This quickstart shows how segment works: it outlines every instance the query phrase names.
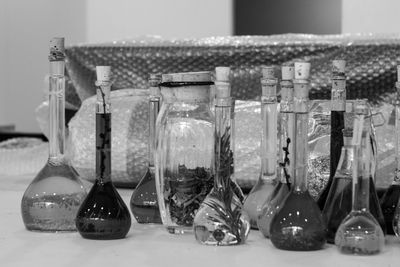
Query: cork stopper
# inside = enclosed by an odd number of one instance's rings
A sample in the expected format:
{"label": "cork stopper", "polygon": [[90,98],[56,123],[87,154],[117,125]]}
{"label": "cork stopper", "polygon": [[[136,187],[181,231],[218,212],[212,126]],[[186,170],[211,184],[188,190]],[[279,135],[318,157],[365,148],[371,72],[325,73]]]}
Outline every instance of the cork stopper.
{"label": "cork stopper", "polygon": [[282,81],[283,80],[293,80],[294,78],[294,66],[292,65],[283,65],[281,68]]}
{"label": "cork stopper", "polygon": [[332,73],[335,75],[340,74],[344,75],[345,74],[345,70],[346,62],[345,60],[333,60],[332,63]]}
{"label": "cork stopper", "polygon": [[228,67],[216,67],[215,69],[216,81],[225,82],[229,82],[230,70],[230,68]]}
{"label": "cork stopper", "polygon": [[309,79],[310,71],[310,66],[311,66],[309,62],[295,62],[295,79],[300,80],[305,80]]}
{"label": "cork stopper", "polygon": [[159,96],[160,94],[159,83],[160,85],[161,79],[161,74],[159,73],[153,73],[155,74],[150,74],[148,82],[149,82],[149,85],[150,95],[155,96]]}
{"label": "cork stopper", "polygon": [[49,49],[50,49],[49,57],[49,61],[63,61],[65,58],[65,48],[64,44],[65,40],[63,37],[55,37],[50,40],[50,45]]}
{"label": "cork stopper", "polygon": [[109,66],[96,66],[96,69],[97,81],[102,82],[109,82],[111,79],[111,67]]}
{"label": "cork stopper", "polygon": [[216,79],[215,83],[216,91],[216,95],[215,93],[216,98],[229,98],[231,94],[231,89],[229,81],[230,69],[229,67],[216,67],[215,69]]}
{"label": "cork stopper", "polygon": [[275,73],[275,67],[273,66],[262,66],[261,73],[262,71],[262,78],[265,79],[272,79],[276,78]]}

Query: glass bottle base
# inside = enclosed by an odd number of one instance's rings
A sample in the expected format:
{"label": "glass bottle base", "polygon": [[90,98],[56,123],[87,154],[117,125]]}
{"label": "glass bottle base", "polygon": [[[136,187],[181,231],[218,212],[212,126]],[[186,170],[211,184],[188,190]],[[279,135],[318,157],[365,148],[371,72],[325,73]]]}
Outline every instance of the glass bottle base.
{"label": "glass bottle base", "polygon": [[169,233],[172,234],[176,234],[180,235],[189,233],[193,233],[193,228],[191,227],[185,227],[171,226],[167,226],[166,228]]}
{"label": "glass bottle base", "polygon": [[275,234],[271,236],[271,240],[275,247],[279,249],[285,250],[296,251],[307,251],[318,250],[322,249],[326,241],[324,237],[325,233],[324,231],[317,233],[313,233],[309,234],[305,233],[300,233],[300,231],[294,227],[290,229],[285,229],[287,232],[291,232],[293,234]]}

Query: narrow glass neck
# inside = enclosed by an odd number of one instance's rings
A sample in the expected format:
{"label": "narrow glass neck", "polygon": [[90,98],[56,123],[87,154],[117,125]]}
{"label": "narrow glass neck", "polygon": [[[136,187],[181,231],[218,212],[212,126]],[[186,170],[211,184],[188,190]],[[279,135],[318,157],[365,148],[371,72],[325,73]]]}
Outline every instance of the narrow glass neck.
{"label": "narrow glass neck", "polygon": [[345,76],[336,76],[332,78],[332,82],[331,101],[331,110],[336,111],[345,111],[346,101],[346,80]]}
{"label": "narrow glass neck", "polygon": [[294,147],[295,168],[294,171],[294,185],[293,189],[296,191],[300,191],[304,192],[307,191],[307,177],[308,155],[308,112],[302,112],[304,113],[295,112],[295,131],[294,129],[296,135]]}
{"label": "narrow glass neck", "polygon": [[357,163],[356,167],[357,171],[356,174],[358,175],[353,175],[353,210],[360,211],[369,211],[369,189],[371,176],[370,172],[371,162],[371,149],[370,136],[368,131],[363,131],[363,135],[361,141],[361,146],[356,146],[354,149],[354,158]]}
{"label": "narrow glass neck", "polygon": [[217,99],[217,103],[215,107],[215,140],[214,144],[215,162],[215,171],[214,188],[218,189],[222,189],[229,188],[231,180],[230,178],[233,172],[234,162],[233,153],[231,147],[232,130],[231,109],[232,107],[230,106],[231,100],[229,99],[226,104],[219,102],[219,99]]}
{"label": "narrow glass neck", "polygon": [[344,171],[346,170],[351,174],[354,167],[354,147],[350,144],[346,145],[344,145],[341,150],[341,153],[337,168],[338,171],[342,170]]}
{"label": "narrow glass neck", "polygon": [[396,99],[395,110],[395,127],[396,131],[395,136],[395,156],[396,168],[393,182],[397,184],[400,184],[400,136],[399,138],[400,130],[400,101],[399,96],[397,100]]}
{"label": "narrow glass neck", "polygon": [[277,161],[276,159],[277,153],[277,105],[276,98],[266,97],[262,96],[261,101],[262,128],[261,151],[261,172],[260,179],[264,181],[272,181],[276,179],[276,173]]}
{"label": "narrow glass neck", "polygon": [[[63,74],[62,75],[60,70],[58,73],[51,73],[49,80],[49,125],[50,129],[49,134],[49,161],[56,163],[63,161],[64,157],[65,143],[64,145],[65,139],[65,78]],[[55,68],[60,69],[64,70],[64,61],[56,61],[51,63],[51,72]]]}
{"label": "narrow glass neck", "polygon": [[96,178],[98,182],[105,183],[111,181],[111,114],[110,91],[111,83],[103,83],[98,86],[97,91],[96,116]]}
{"label": "narrow glass neck", "polygon": [[155,139],[155,128],[158,112],[159,114],[160,104],[160,97],[156,96],[150,96],[149,103],[149,132],[148,149],[149,153],[148,157],[149,167],[154,167],[154,153],[156,140]]}

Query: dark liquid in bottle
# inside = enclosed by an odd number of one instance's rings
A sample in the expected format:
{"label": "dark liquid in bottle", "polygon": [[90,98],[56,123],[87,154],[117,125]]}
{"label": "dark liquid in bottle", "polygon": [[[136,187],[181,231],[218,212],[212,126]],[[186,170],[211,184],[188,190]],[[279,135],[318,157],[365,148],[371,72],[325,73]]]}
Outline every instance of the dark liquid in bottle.
{"label": "dark liquid in bottle", "polygon": [[133,193],[131,198],[130,203],[131,210],[135,218],[138,223],[156,223],[161,224],[162,222],[159,210],[158,203],[155,181],[154,172],[148,169],[145,175],[139,183],[135,189]]}
{"label": "dark liquid in bottle", "polygon": [[330,152],[330,175],[327,184],[318,198],[317,203],[320,209],[323,210],[327,198],[330,190],[340,157],[341,153],[341,149],[343,146],[343,134],[342,130],[344,129],[344,111],[336,111],[332,110],[331,113],[331,119]]}
{"label": "dark liquid in bottle", "polygon": [[385,222],[387,233],[387,234],[392,235],[394,235],[393,222],[394,214],[399,200],[400,194],[400,185],[395,184],[390,186],[382,197],[380,203]]}
{"label": "dark liquid in bottle", "polygon": [[270,230],[270,238],[274,246],[280,249],[288,250],[301,251],[320,250],[326,242],[326,227],[320,210],[308,192],[291,191],[285,200],[282,207],[272,220]]}
{"label": "dark liquid in bottle", "polygon": [[[327,223],[327,227],[328,231],[327,238],[328,243],[334,243],[335,236],[336,232],[344,218],[349,214],[352,208],[352,177],[339,177],[334,179],[331,187],[331,191],[328,197],[326,205],[323,211],[324,218]],[[369,188],[370,198],[369,204],[371,213],[379,223],[382,229],[385,234],[385,225],[381,209],[380,210],[379,201],[376,192],[374,183],[372,177],[370,179],[370,184]]]}

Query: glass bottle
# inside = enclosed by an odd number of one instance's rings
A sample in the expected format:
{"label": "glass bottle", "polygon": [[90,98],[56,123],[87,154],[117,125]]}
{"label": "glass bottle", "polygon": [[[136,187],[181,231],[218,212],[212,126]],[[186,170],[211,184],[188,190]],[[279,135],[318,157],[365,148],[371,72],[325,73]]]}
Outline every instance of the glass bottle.
{"label": "glass bottle", "polygon": [[308,97],[309,87],[309,83],[308,79],[309,75],[310,64],[306,62],[295,62],[294,96],[295,130],[296,135],[294,145],[294,175],[293,184],[290,192],[285,199],[281,207],[271,221],[270,230],[270,239],[275,247],[286,250],[303,251],[317,250],[322,248],[326,242],[326,227],[320,210],[308,191],[307,184],[308,141],[308,109],[309,101]]}
{"label": "glass bottle", "polygon": [[170,233],[179,234],[193,231],[193,220],[196,212],[213,186],[213,139],[214,119],[209,106],[209,89],[212,84],[210,72],[191,72],[185,73],[162,74],[161,92],[163,103],[156,124],[156,151],[155,156],[156,178],[156,186],[161,217],[164,225]]}
{"label": "glass bottle", "polygon": [[97,80],[96,84],[97,88],[96,119],[96,180],[89,193],[79,210],[76,220],[76,226],[82,237],[90,239],[97,239],[101,240],[118,239],[124,238],[127,234],[131,225],[131,221],[130,212],[114,186],[111,180],[111,114],[110,91],[111,87],[110,74],[110,66],[96,66]]}
{"label": "glass bottle", "polygon": [[248,195],[244,203],[244,209],[250,217],[250,224],[252,228],[257,229],[257,219],[264,204],[273,197],[272,194],[277,183],[276,179],[277,157],[277,99],[276,92],[278,80],[275,76],[275,71],[273,66],[262,67],[262,73],[263,77],[261,81],[262,88],[261,105],[262,135],[261,144],[261,172],[258,180]]}
{"label": "glass bottle", "polygon": [[[399,227],[397,221],[394,217],[395,212],[397,207],[400,200],[400,150],[399,152],[400,144],[400,140],[399,136],[400,132],[400,83],[396,81],[397,94],[397,98],[394,103],[395,105],[395,126],[396,130],[394,136],[395,134],[395,155],[396,169],[394,175],[394,179],[392,183],[381,198],[380,203],[386,226],[387,234],[391,235],[395,235],[394,227]],[[398,66],[397,72],[399,77],[400,75],[400,66]],[[397,79],[400,80],[400,77]]]}
{"label": "glass bottle", "polygon": [[157,194],[155,182],[154,152],[155,144],[155,125],[161,102],[161,96],[159,88],[159,84],[161,81],[161,74],[151,74],[149,81],[150,86],[149,109],[149,150],[148,167],[146,172],[134,190],[130,200],[130,204],[131,210],[135,218],[138,223],[162,223],[158,205]]}
{"label": "glass bottle", "polygon": [[293,90],[294,68],[293,64],[282,66],[282,80],[280,84],[281,91],[279,135],[280,139],[279,143],[281,146],[279,153],[280,162],[279,163],[280,171],[277,172],[279,181],[274,190],[273,197],[265,203],[257,219],[257,224],[259,229],[265,237],[269,238],[270,234],[270,224],[273,217],[280,208],[283,201],[290,191],[291,187],[291,180],[293,176],[293,155],[294,125],[293,100]]}
{"label": "glass bottle", "polygon": [[234,191],[231,178],[234,164],[232,146],[231,147],[233,126],[231,117],[232,111],[232,100],[230,96],[230,87],[229,83],[218,82],[229,76],[229,68],[225,67],[216,67],[216,74],[217,79],[216,86],[215,125],[215,137],[214,151],[215,169],[214,186],[201,205],[194,219],[194,231],[196,240],[202,244],[211,245],[234,245],[241,244],[245,242],[249,233],[250,225],[248,217],[246,213],[242,212],[242,203]]}
{"label": "glass bottle", "polygon": [[328,181],[326,185],[320,194],[318,198],[317,203],[321,210],[324,208],[327,197],[328,196],[341,154],[341,149],[343,146],[343,140],[344,118],[346,103],[346,91],[345,60],[332,60],[332,80],[331,103],[331,121],[330,144],[330,173]]}
{"label": "glass bottle", "polygon": [[24,224],[27,230],[57,232],[58,231],[76,231],[75,222],[75,218],[79,208],[86,195],[86,192],[81,182],[78,174],[72,166],[64,154],[65,146],[65,82],[64,71],[65,67],[64,38],[53,38],[50,42],[50,53],[49,57],[50,65],[49,90],[49,117],[50,121],[49,142],[49,158],[46,164],[36,176],[24,193],[21,204],[21,211]]}
{"label": "glass bottle", "polygon": [[[352,187],[352,210],[342,222],[337,231],[335,238],[335,243],[338,247],[339,251],[343,253],[350,254],[369,255],[378,253],[382,250],[384,243],[384,234],[378,222],[369,211],[370,178],[371,158],[369,137],[369,124],[366,128],[367,130],[363,131],[364,117],[368,115],[368,107],[362,103],[356,105],[356,118],[354,124],[353,147],[354,145],[354,166],[352,176],[353,180]],[[365,132],[366,138],[360,139]]]}

